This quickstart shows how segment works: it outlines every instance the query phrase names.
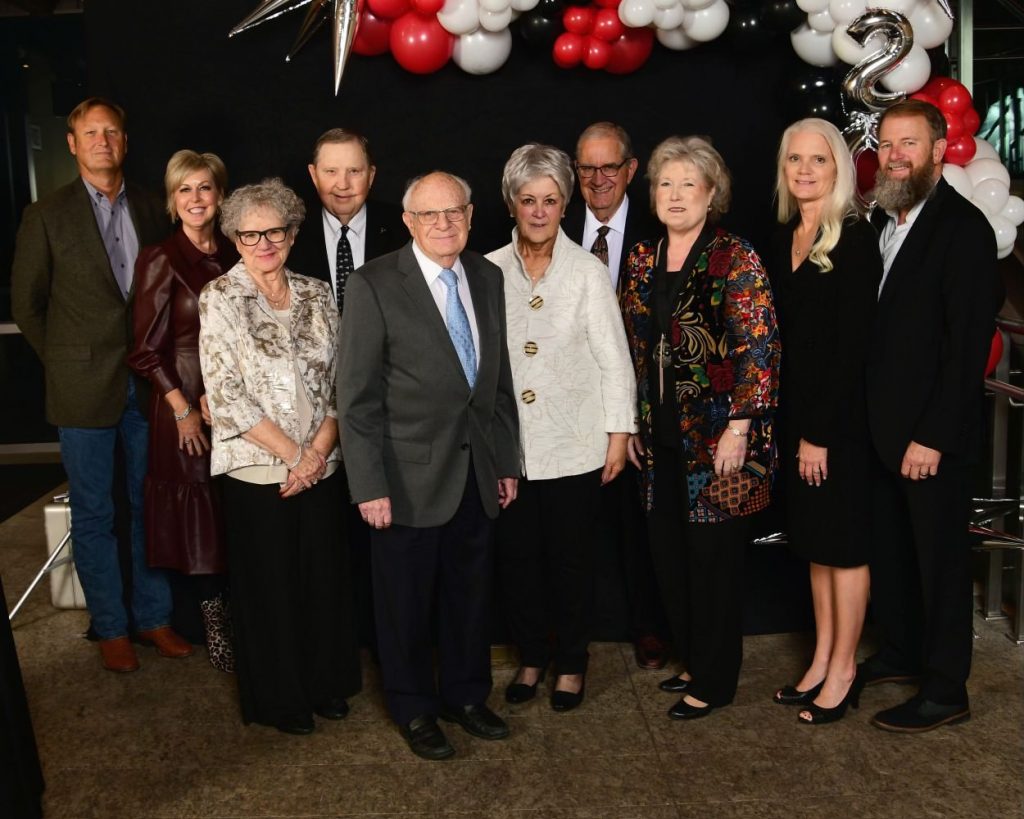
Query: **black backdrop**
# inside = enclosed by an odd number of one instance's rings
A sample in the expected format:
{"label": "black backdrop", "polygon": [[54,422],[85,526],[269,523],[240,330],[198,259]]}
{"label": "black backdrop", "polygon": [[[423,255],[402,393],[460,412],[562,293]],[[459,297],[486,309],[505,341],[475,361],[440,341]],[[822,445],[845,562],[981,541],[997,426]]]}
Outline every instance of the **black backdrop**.
{"label": "black backdrop", "polygon": [[[672,52],[657,44],[649,62],[633,75],[615,76],[582,68],[567,71],[555,67],[548,51],[531,49],[515,32],[512,57],[497,73],[481,77],[465,74],[453,64],[425,78],[402,70],[389,55],[370,58],[351,55],[338,98],[334,98],[328,25],[289,63],[283,59],[299,28],[304,10],[290,13],[228,40],[227,31],[257,5],[256,0],[178,0],[160,3],[131,0],[89,0],[85,14],[90,92],[111,96],[129,111],[128,173],[158,188],[167,157],[181,147],[215,151],[226,160],[232,186],[279,174],[305,196],[311,192],[305,169],[311,144],[322,131],[335,126],[354,127],[369,136],[378,167],[375,196],[397,203],[407,178],[435,167],[450,170],[469,179],[477,206],[471,247],[485,252],[507,242],[511,225],[500,199],[500,171],[511,150],[528,141],[545,141],[572,152],[577,134],[586,124],[603,118],[618,121],[631,133],[642,170],[651,149],[668,134],[709,134],[731,168],[735,181],[734,207],[724,224],[761,245],[770,229],[775,144],[788,119],[786,78],[801,66],[784,35],[760,50],[741,49],[724,38],[691,51]],[[646,207],[647,187],[639,173],[632,194]]]}

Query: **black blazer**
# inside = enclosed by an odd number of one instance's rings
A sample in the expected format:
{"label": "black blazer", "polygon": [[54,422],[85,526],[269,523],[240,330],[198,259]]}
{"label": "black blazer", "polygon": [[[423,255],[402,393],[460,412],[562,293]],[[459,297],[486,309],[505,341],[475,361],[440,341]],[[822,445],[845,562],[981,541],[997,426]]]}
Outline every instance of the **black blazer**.
{"label": "black blazer", "polygon": [[[635,196],[630,197],[626,218],[623,246],[618,281],[621,282],[630,250],[637,243],[644,240],[652,240],[662,235],[663,227],[651,212],[645,197]],[[582,242],[585,223],[586,205],[583,199],[579,197],[572,200],[567,208],[563,223],[563,229],[568,237],[578,244]],[[590,247],[584,248],[589,251]]]}
{"label": "black blazer", "polygon": [[[330,268],[325,243],[322,216],[322,206],[318,199],[314,205],[308,205],[306,218],[289,255],[288,264],[289,269],[330,283]],[[402,211],[399,206],[368,200],[366,204],[367,214],[367,226],[365,263],[400,248],[409,240],[409,233],[402,220]]]}
{"label": "black blazer", "polygon": [[[996,267],[996,245],[992,229],[982,213],[940,178],[895,258],[879,299],[867,364],[867,393],[870,431],[875,448],[887,467],[898,471],[906,448],[911,441],[948,453],[973,459],[979,453],[984,425],[983,376],[994,330],[994,318],[1002,305],[1005,293]],[[880,233],[889,216],[877,207],[871,218]]]}

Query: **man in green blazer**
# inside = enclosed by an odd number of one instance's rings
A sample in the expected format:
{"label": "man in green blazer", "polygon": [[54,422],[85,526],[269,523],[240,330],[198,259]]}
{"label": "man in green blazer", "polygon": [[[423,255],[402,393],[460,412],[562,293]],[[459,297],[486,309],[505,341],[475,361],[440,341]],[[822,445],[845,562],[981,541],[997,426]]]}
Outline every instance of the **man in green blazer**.
{"label": "man in green blazer", "polygon": [[106,669],[129,672],[139,667],[128,633],[114,525],[113,479],[115,442],[120,438],[125,455],[131,516],[132,564],[132,613],[139,638],[154,643],[162,656],[187,656],[192,648],[169,628],[171,597],[166,576],[146,565],[143,520],[143,483],[146,471],[148,425],[140,409],[125,356],[132,343],[129,310],[135,261],[139,248],[162,239],[169,225],[158,201],[124,180],[122,168],[127,146],[123,109],[110,101],[94,97],[81,102],[68,117],[68,146],[78,165],[79,178],[26,208],[18,234],[12,273],[12,310],[20,329],[42,361],[45,373],[47,419],[59,428],[62,459],[69,481],[75,565],[84,591]]}

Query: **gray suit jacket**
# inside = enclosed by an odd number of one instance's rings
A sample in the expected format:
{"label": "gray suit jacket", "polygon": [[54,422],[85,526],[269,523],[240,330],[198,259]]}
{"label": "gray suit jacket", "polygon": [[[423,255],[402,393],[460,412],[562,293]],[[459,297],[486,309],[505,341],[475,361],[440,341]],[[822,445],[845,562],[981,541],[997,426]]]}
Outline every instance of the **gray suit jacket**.
{"label": "gray suit jacket", "polygon": [[447,330],[409,243],[403,248],[365,264],[349,278],[340,333],[337,393],[342,452],[354,504],[389,496],[394,524],[418,527],[440,526],[452,518],[462,497],[471,456],[485,512],[491,518],[498,516],[497,478],[519,476],[518,420],[507,349],[503,283],[501,269],[477,254],[465,251],[460,257],[467,275],[480,337],[478,372],[474,390],[470,390]]}
{"label": "gray suit jacket", "polygon": [[[125,407],[130,371],[124,360],[133,340],[129,309],[111,269],[84,183],[79,178],[25,209],[17,237],[12,273],[12,314],[24,336],[42,360],[45,371],[47,421],[55,425],[69,427],[104,427],[116,425]],[[126,183],[129,208],[141,248],[163,239],[171,225],[158,200],[136,186]]]}

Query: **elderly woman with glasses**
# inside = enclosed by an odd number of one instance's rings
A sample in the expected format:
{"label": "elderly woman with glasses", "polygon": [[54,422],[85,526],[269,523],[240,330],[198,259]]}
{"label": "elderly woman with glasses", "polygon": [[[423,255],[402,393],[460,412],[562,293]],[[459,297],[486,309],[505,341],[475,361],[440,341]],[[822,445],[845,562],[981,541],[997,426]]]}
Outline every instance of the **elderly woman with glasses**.
{"label": "elderly woman with glasses", "polygon": [[499,573],[511,636],[520,649],[521,667],[506,691],[507,702],[520,703],[533,698],[551,660],[556,675],[550,705],[557,711],[569,711],[582,703],[588,655],[593,577],[593,527],[599,511],[600,487],[615,478],[625,465],[628,435],[634,431],[635,384],[620,313],[606,267],[595,256],[570,240],[559,227],[575,181],[570,160],[564,152],[545,145],[527,144],[514,151],[504,169],[501,192],[516,224],[510,244],[488,255],[504,272],[508,344],[520,418],[522,471],[517,502],[501,512],[497,529]]}
{"label": "elderly woman with glasses", "polygon": [[361,683],[352,612],[348,554],[336,473],[340,459],[335,391],[335,355],[338,315],[329,284],[291,272],[284,266],[305,210],[299,197],[276,178],[239,188],[222,205],[221,227],[234,241],[242,261],[204,288],[200,298],[200,355],[212,422],[212,475],[225,474],[223,497],[234,624],[236,664],[243,720],[273,726],[286,733],[307,734],[314,730],[313,714],[336,721],[349,713],[346,698],[359,691]]}

